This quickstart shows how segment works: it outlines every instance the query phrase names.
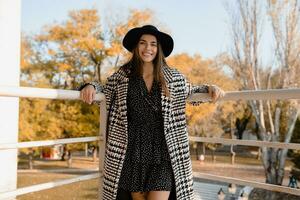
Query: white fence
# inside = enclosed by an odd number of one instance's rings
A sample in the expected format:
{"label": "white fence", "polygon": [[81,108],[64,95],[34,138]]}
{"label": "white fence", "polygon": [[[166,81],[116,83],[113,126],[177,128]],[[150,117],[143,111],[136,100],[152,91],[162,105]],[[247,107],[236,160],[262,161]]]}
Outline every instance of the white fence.
{"label": "white fence", "polygon": [[[99,141],[99,173],[92,174],[63,180],[45,183],[17,189],[13,191],[0,193],[0,200],[25,194],[35,192],[60,186],[81,181],[99,178],[100,184],[99,197],[101,196],[102,190],[103,178],[102,174],[105,142],[105,126],[101,126],[101,124],[106,124],[106,108],[104,94],[97,94],[96,100],[101,101],[100,108],[100,132],[98,137],[87,137],[63,139],[44,141],[24,142],[13,144],[0,144],[0,150],[24,148],[44,146],[49,146],[57,144],[63,144],[84,142]],[[59,99],[64,99],[75,100],[79,99],[79,92],[75,91],[48,89],[22,87],[8,87],[0,86],[0,96],[13,97],[27,97],[36,98]],[[269,90],[253,91],[231,92],[227,92],[223,100],[234,100],[232,101],[240,100],[263,99],[300,99],[300,89],[287,89],[283,90]],[[274,191],[284,192],[300,196],[300,190],[298,189],[291,188],[252,181],[220,176],[209,174],[194,172],[194,177],[223,182],[234,183],[241,185],[246,185],[258,188],[261,188]],[[255,146],[260,147],[264,146],[268,147],[285,148],[300,150],[300,144],[259,141],[243,140],[237,140],[217,138],[190,137],[190,141],[217,143],[229,145],[236,145]],[[207,94],[197,94],[192,96],[189,100],[204,99],[209,98]]]}

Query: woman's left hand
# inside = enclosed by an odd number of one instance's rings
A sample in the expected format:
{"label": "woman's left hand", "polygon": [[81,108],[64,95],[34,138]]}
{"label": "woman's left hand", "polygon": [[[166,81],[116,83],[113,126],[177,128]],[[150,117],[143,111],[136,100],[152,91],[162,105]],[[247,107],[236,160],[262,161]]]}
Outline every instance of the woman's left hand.
{"label": "woman's left hand", "polygon": [[210,97],[211,97],[213,103],[214,103],[220,99],[221,98],[225,96],[225,92],[222,89],[215,85],[210,85],[208,89]]}

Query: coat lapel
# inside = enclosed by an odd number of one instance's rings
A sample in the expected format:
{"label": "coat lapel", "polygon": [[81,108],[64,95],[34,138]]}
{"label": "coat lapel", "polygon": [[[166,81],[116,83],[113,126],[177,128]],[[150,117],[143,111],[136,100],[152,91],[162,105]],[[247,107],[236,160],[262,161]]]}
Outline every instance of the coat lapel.
{"label": "coat lapel", "polygon": [[[118,73],[117,79],[118,83],[117,85],[118,101],[119,110],[120,112],[122,121],[126,123],[124,124],[127,128],[127,95],[129,80],[128,75],[128,71],[125,70],[127,69],[120,69]],[[127,133],[126,136],[127,138]]]}
{"label": "coat lapel", "polygon": [[164,77],[167,85],[168,90],[169,88],[169,92],[170,96],[169,97],[165,95],[165,91],[162,87],[161,94],[162,112],[164,120],[164,131],[166,135],[168,131],[168,129],[171,111],[172,99],[173,90],[171,82],[172,82],[172,75],[170,71],[167,66],[163,66],[162,70],[163,72]]}

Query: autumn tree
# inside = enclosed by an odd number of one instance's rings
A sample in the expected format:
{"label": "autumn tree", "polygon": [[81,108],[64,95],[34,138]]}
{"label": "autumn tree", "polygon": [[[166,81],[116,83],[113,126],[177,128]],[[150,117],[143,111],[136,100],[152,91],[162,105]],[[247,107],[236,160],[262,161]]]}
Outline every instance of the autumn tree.
{"label": "autumn tree", "polygon": [[[148,10],[131,10],[127,19],[119,19],[119,22],[109,27],[109,36],[103,29],[100,23],[100,17],[97,10],[93,9],[82,9],[84,10],[70,11],[68,19],[62,22],[46,25],[40,33],[30,36],[23,34],[22,38],[21,53],[21,86],[69,89],[76,89],[80,83],[95,80],[102,82],[105,78],[104,65],[118,56],[120,61],[127,56],[121,45],[122,37],[122,32],[136,25],[142,25],[150,22],[152,16],[152,12]],[[97,135],[99,126],[99,110],[96,105],[92,106],[77,101],[61,100],[43,100],[26,98],[22,98],[20,102],[20,140],[24,141],[33,140],[63,138]],[[110,66],[108,71],[114,67]]]}
{"label": "autumn tree", "polygon": [[[54,88],[75,89],[79,82],[83,82],[85,79],[92,80],[92,77],[99,77],[100,70],[98,70],[104,57],[102,56],[103,42],[100,37],[99,18],[95,10],[70,11],[70,19],[62,24],[56,24],[47,26],[42,34],[39,34],[32,37],[26,36],[22,36],[21,55],[21,85],[25,86]],[[21,99],[20,105],[20,109],[23,110],[20,114],[20,140],[24,140],[60,138],[97,135],[99,124],[97,116],[99,116],[97,106],[89,106],[77,101],[51,100]]]}
{"label": "autumn tree", "polygon": [[[295,0],[283,1],[284,0],[272,1],[268,0],[268,13],[270,17],[275,41],[274,53],[276,57],[274,75],[276,75],[276,82],[272,86],[276,88],[283,88],[281,89],[297,87],[300,82],[297,72],[299,73],[299,64],[300,49],[299,47],[300,37],[299,33],[300,29],[299,25],[300,21],[300,6],[299,1]],[[275,111],[274,115],[273,124],[274,124],[271,130],[273,136],[272,141],[276,141],[281,140],[286,143],[290,142],[299,113],[299,105],[297,100],[291,100],[287,102],[276,101],[271,105]],[[284,168],[287,155],[288,149],[272,149],[271,154],[273,162],[270,163],[271,169],[269,173],[272,178],[271,181],[281,185],[284,175]],[[285,120],[284,127],[281,126],[280,120]]]}
{"label": "autumn tree", "polygon": [[[228,10],[231,15],[231,24],[230,28],[232,35],[232,48],[229,56],[223,62],[231,68],[235,78],[240,82],[240,89],[247,90],[256,90],[276,88],[281,89],[295,87],[296,80],[292,75],[297,71],[296,63],[300,48],[293,44],[299,40],[299,6],[297,1],[267,1],[268,7],[268,13],[271,17],[271,21],[275,38],[274,43],[275,45],[274,54],[277,58],[271,67],[264,67],[262,60],[260,46],[264,16],[267,17],[267,12],[263,12],[263,2],[255,0],[249,1],[236,0],[236,10]],[[276,142],[281,141],[286,143],[290,142],[291,137],[295,124],[298,115],[297,102],[293,101],[286,102],[278,101],[274,102],[258,100],[250,100],[248,103],[256,120],[258,127],[258,135],[260,140]],[[284,168],[286,157],[286,149],[282,149],[262,147],[262,162],[265,170],[266,182],[268,183],[281,185],[284,175]]]}
{"label": "autumn tree", "polygon": [[40,52],[43,53],[44,59],[44,63],[49,65],[49,73],[54,73],[56,74],[51,78],[56,80],[55,83],[59,86],[65,86],[65,88],[74,88],[78,82],[82,82],[91,79],[90,77],[95,77],[94,79],[101,82],[101,69],[103,62],[106,57],[105,47],[100,24],[100,18],[96,9],[85,9],[77,11],[71,11],[69,14],[69,19],[61,24],[52,24],[45,27],[43,32],[35,37],[36,41],[39,42]]}

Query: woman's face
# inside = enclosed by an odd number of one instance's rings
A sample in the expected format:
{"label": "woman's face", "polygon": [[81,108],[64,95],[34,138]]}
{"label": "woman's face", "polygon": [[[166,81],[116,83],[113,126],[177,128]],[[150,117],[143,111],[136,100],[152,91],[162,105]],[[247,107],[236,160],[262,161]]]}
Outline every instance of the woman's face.
{"label": "woman's face", "polygon": [[138,43],[138,49],[139,55],[143,61],[143,62],[148,63],[153,61],[157,54],[157,52],[158,46],[156,37],[152,35],[148,34],[143,34],[145,35],[142,35]]}

